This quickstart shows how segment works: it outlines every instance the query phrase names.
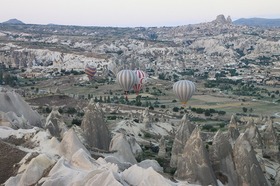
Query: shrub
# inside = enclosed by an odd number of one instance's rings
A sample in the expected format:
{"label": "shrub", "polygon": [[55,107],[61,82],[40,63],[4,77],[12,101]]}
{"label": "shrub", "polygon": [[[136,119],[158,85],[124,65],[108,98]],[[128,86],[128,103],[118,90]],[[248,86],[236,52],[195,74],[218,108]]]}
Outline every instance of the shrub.
{"label": "shrub", "polygon": [[75,108],[71,107],[69,107],[66,112],[66,113],[71,114],[73,114],[77,112],[77,110]]}
{"label": "shrub", "polygon": [[174,112],[178,112],[179,110],[179,108],[178,107],[174,107],[173,110]]}
{"label": "shrub", "polygon": [[74,124],[78,125],[79,127],[81,125],[82,121],[82,120],[74,118],[71,123]]}

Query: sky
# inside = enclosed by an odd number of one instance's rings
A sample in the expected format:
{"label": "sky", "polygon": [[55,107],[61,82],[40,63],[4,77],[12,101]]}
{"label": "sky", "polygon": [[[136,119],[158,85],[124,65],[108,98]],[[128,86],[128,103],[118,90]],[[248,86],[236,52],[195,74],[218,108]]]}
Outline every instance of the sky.
{"label": "sky", "polygon": [[230,15],[233,21],[240,18],[250,18],[254,17],[271,18],[280,18],[280,0],[0,0],[0,23],[15,18],[27,24],[55,24],[68,25],[91,26],[103,26],[126,27],[147,27],[154,26],[158,27],[165,26],[176,26],[207,22],[214,20],[216,16],[222,14],[226,17]]}

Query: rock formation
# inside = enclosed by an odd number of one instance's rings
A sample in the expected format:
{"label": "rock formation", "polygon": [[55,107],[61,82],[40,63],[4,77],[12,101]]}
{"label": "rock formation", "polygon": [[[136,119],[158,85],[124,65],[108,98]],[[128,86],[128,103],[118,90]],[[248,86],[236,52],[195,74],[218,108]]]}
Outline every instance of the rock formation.
{"label": "rock formation", "polygon": [[68,129],[60,113],[59,113],[57,108],[53,108],[51,112],[47,118],[46,117],[46,122],[45,129],[49,130],[50,134],[60,139],[63,137],[64,131],[65,133]]}
{"label": "rock formation", "polygon": [[159,149],[158,156],[162,158],[166,157],[166,146],[164,136],[162,136],[159,142]]}
{"label": "rock formation", "polygon": [[267,121],[266,124],[267,127],[263,134],[263,144],[264,142],[263,155],[264,157],[268,157],[274,161],[278,162],[279,164],[280,160],[279,144],[279,140],[275,130],[273,126],[273,122],[271,119]]}
{"label": "rock formation", "polygon": [[178,158],[177,169],[175,176],[180,180],[185,180],[189,182],[190,183],[198,183],[204,185],[217,185],[217,182],[212,168],[210,163],[209,156],[204,143],[201,138],[200,134],[200,130],[197,128],[195,128],[192,133],[190,137],[187,141],[183,151],[182,153],[182,157]]}
{"label": "rock formation", "polygon": [[232,20],[230,16],[228,16],[226,20],[227,20],[227,23],[231,24],[232,22]]}
{"label": "rock formation", "polygon": [[125,135],[121,133],[117,133],[113,138],[111,141],[109,149],[111,151],[118,151],[113,155],[121,162],[128,162],[132,164],[138,163],[137,162],[132,152],[131,146],[130,145],[127,140]]}
{"label": "rock formation", "polygon": [[174,141],[172,147],[171,157],[170,164],[171,167],[177,167],[178,156],[179,157],[180,157],[183,151],[185,145],[187,141],[190,137],[195,127],[196,126],[192,125],[188,119],[186,114],[185,114],[182,119],[180,124],[179,127],[176,132]]}
{"label": "rock formation", "polygon": [[275,186],[280,186],[280,167],[278,167],[276,171],[275,182]]}
{"label": "rock formation", "polygon": [[145,160],[144,160],[137,164],[138,166],[143,168],[145,169],[149,169],[147,168],[151,167],[156,171],[162,173],[163,173],[163,169],[156,160],[151,160],[147,159]]}
{"label": "rock formation", "polygon": [[256,157],[255,152],[249,140],[245,134],[241,134],[237,139],[233,149],[233,154],[236,171],[238,175],[238,185],[246,185],[263,186],[267,186],[268,184],[266,179],[263,173],[260,165]]}
{"label": "rock formation", "polygon": [[211,146],[209,155],[210,157],[210,161],[212,162],[212,166],[216,176],[224,185],[226,184],[229,186],[234,186],[238,185],[237,179],[237,175],[233,161],[232,152],[232,147],[226,134],[223,133],[219,130],[215,135],[213,141],[212,146]]}
{"label": "rock formation", "polygon": [[263,145],[262,138],[259,131],[257,127],[254,123],[253,119],[251,118],[248,122],[246,126],[246,129],[244,133],[247,137],[247,138],[251,144],[253,146],[254,150],[259,150],[263,148]]}
{"label": "rock formation", "polygon": [[59,149],[60,156],[64,156],[68,160],[72,158],[72,155],[76,153],[79,149],[82,149],[89,154],[90,154],[89,152],[81,142],[77,136],[73,129],[69,129],[64,135],[64,136],[60,144],[60,151]]}
{"label": "rock formation", "polygon": [[240,134],[238,129],[237,126],[236,116],[234,115],[232,115],[231,118],[230,122],[228,126],[228,138],[232,146],[233,146],[234,143]]}
{"label": "rock formation", "polygon": [[142,114],[143,119],[143,123],[144,123],[146,129],[149,129],[151,127],[149,111],[148,112],[148,107],[146,108],[145,109]]}
{"label": "rock formation", "polygon": [[33,185],[37,183],[42,178],[44,173],[53,165],[54,161],[53,161],[44,154],[40,154],[31,160],[29,164],[27,166],[23,173],[18,174],[16,177],[13,177],[6,181],[5,185],[7,186],[20,185]]}
{"label": "rock formation", "polygon": [[[21,160],[27,153],[10,144],[5,142],[0,139],[0,166],[0,184],[2,184],[9,178],[14,175],[15,164],[19,163]],[[13,156],[16,154],[18,156]]]}
{"label": "rock formation", "polygon": [[127,136],[126,138],[129,144],[133,154],[135,155],[133,156],[138,156],[139,154],[143,152],[141,147],[140,146],[137,142],[134,136]]}
{"label": "rock formation", "polygon": [[110,142],[110,133],[106,124],[104,120],[104,117],[102,112],[100,108],[91,100],[86,109],[84,117],[82,121],[81,128],[83,129],[84,133],[85,139],[88,145],[93,148],[97,148],[105,150],[108,150]]}
{"label": "rock formation", "polygon": [[[27,121],[29,125],[33,126],[42,127],[41,116],[28,105],[28,103],[23,100],[20,95],[14,92],[0,92],[0,111],[1,111],[5,113],[9,112],[13,112],[15,113],[17,117],[24,117]],[[23,128],[23,126],[19,126],[19,128]]]}
{"label": "rock formation", "polygon": [[218,15],[214,21],[212,21],[212,23],[221,24],[228,24],[232,23],[230,16],[227,17],[227,19],[225,19],[225,16],[221,14],[222,15]]}
{"label": "rock formation", "polygon": [[[170,181],[168,180],[151,168],[151,167],[147,169],[144,169],[136,165],[133,165],[122,173],[124,181],[128,183],[129,183],[129,185],[149,186],[156,185],[164,186],[175,185]],[[137,173],[137,174],[134,173],[138,172]]]}

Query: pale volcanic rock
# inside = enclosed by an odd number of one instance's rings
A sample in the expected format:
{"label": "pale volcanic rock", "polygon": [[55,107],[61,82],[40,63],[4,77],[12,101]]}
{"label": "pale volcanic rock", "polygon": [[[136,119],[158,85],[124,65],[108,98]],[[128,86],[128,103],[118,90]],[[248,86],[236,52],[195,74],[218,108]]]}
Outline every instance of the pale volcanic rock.
{"label": "pale volcanic rock", "polygon": [[122,162],[115,156],[114,155],[114,154],[110,155],[107,155],[104,159],[106,162],[111,163],[117,165],[119,170],[122,171],[123,171],[131,166],[132,166],[132,164],[128,162]]}
{"label": "pale volcanic rock", "polygon": [[228,22],[225,17],[225,16],[221,14],[219,15],[218,15],[214,21],[211,22],[223,24],[227,24]]}
{"label": "pale volcanic rock", "polygon": [[191,183],[193,183],[205,185],[218,185],[215,177],[214,172],[210,163],[209,156],[206,148],[204,143],[201,138],[199,128],[196,127],[193,131],[190,137],[187,141],[183,151],[182,153],[182,157],[178,159],[177,170],[175,174],[175,177],[180,180],[185,180]]}
{"label": "pale volcanic rock", "polygon": [[20,117],[15,114],[17,113],[10,111],[5,113],[0,111],[0,126],[5,126],[10,127],[14,129],[18,129],[20,128],[25,129],[29,129],[33,127],[27,121],[22,114]]}
{"label": "pale volcanic rock", "polygon": [[143,151],[139,144],[137,142],[134,136],[126,136],[126,138],[129,144],[133,154],[136,156],[142,153]]}
{"label": "pale volcanic rock", "polygon": [[62,140],[60,144],[59,152],[62,157],[63,155],[66,159],[70,160],[75,153],[80,149],[82,149],[89,154],[90,154],[89,152],[82,143],[77,136],[73,129],[69,129],[64,135]]}
{"label": "pale volcanic rock", "polygon": [[[15,113],[17,117],[24,117],[27,121],[29,125],[33,126],[42,127],[41,117],[36,111],[32,110],[32,109],[28,103],[24,101],[20,95],[14,92],[0,92],[0,101],[1,99],[0,106],[0,111],[4,112],[5,113],[9,112],[13,112]],[[21,127],[22,126],[18,127],[21,128]]]}
{"label": "pale volcanic rock", "polygon": [[145,159],[147,160],[144,160],[137,164],[138,166],[143,168],[145,169],[149,169],[147,168],[151,167],[156,171],[162,173],[163,173],[163,167],[161,167],[159,163],[155,160]]}
{"label": "pale volcanic rock", "polygon": [[42,177],[45,171],[51,167],[54,163],[54,161],[49,158],[44,154],[40,154],[31,160],[26,169],[22,174],[19,174],[19,177],[13,177],[6,181],[5,185],[9,186],[10,185],[32,185],[37,183]]}
{"label": "pale volcanic rock", "polygon": [[166,146],[164,136],[162,136],[159,142],[159,148],[158,157],[164,157],[162,158],[166,157]]}
{"label": "pale volcanic rock", "polygon": [[125,135],[121,133],[117,133],[113,138],[111,141],[109,149],[111,151],[118,151],[113,155],[121,162],[128,162],[132,164],[136,164],[137,162],[132,152],[131,146],[127,140]]}
{"label": "pale volcanic rock", "polygon": [[227,23],[232,23],[232,20],[230,16],[228,16],[226,20],[227,20]]}
{"label": "pale volcanic rock", "polygon": [[235,170],[235,166],[233,162],[232,151],[232,147],[226,134],[222,133],[220,130],[215,134],[212,145],[210,148],[210,154],[209,152],[210,161],[212,162],[212,166],[216,176],[223,184],[227,184],[229,186],[236,186],[237,184],[237,174]]}
{"label": "pale volcanic rock", "polygon": [[46,119],[46,123],[45,128],[46,129],[50,132],[50,134],[60,139],[63,137],[64,131],[65,133],[68,129],[63,119],[61,114],[59,113],[57,108],[53,108],[51,112]]}
{"label": "pale volcanic rock", "polygon": [[81,127],[83,131],[85,139],[87,143],[90,147],[95,148],[106,150],[108,150],[110,142],[110,133],[106,124],[104,120],[104,116],[100,107],[91,100],[86,109],[85,114],[82,121]]}
{"label": "pale volcanic rock", "polygon": [[266,156],[271,157],[269,158],[277,162],[280,162],[279,144],[279,140],[275,130],[273,126],[273,122],[271,119],[266,122],[267,127],[264,132],[263,135],[263,140],[264,146],[263,151],[263,155]]}
{"label": "pale volcanic rock", "polygon": [[227,132],[230,144],[233,146],[233,145],[240,134],[240,133],[237,126],[236,116],[234,115],[232,115],[230,122],[228,126],[228,130]]}
{"label": "pale volcanic rock", "polygon": [[250,119],[247,124],[246,127],[246,131],[245,129],[244,135],[246,135],[248,140],[251,144],[255,150],[260,149],[264,148],[263,147],[262,137],[261,136],[259,131],[257,127],[254,123],[253,119]]}
{"label": "pale volcanic rock", "polygon": [[237,139],[233,149],[233,154],[236,171],[238,175],[238,185],[245,185],[264,186],[269,185],[264,175],[261,167],[256,157],[255,152],[252,146],[247,137],[247,135],[243,134],[242,134]]}
{"label": "pale volcanic rock", "polygon": [[184,148],[187,141],[190,137],[195,127],[193,124],[191,124],[187,117],[187,115],[185,114],[182,119],[178,129],[177,129],[174,141],[172,147],[170,165],[172,167],[177,167],[177,162],[182,153]]}
{"label": "pale volcanic rock", "polygon": [[123,172],[122,171],[122,176],[125,182],[126,182],[130,185],[145,186],[152,186],[156,185],[165,186],[175,185],[175,184],[168,180],[158,173],[152,168],[151,167],[147,169],[142,168],[136,165],[134,165],[132,166]]}
{"label": "pale volcanic rock", "polygon": [[276,171],[275,182],[275,186],[280,186],[280,167],[278,167]]}

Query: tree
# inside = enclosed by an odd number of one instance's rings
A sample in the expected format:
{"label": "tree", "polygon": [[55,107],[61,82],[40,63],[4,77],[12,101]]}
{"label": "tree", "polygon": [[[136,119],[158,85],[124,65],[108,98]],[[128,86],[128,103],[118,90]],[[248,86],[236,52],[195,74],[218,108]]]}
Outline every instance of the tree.
{"label": "tree", "polygon": [[178,112],[179,110],[179,108],[178,107],[174,107],[173,110],[174,112]]}
{"label": "tree", "polygon": [[98,102],[98,100],[96,96],[94,99],[94,102]]}
{"label": "tree", "polygon": [[206,115],[204,116],[211,116],[211,114],[210,110],[206,109],[208,110],[205,110],[204,114]]}
{"label": "tree", "polygon": [[242,108],[242,109],[244,113],[246,113],[248,109],[245,107]]}
{"label": "tree", "polygon": [[107,103],[111,103],[111,99],[109,95],[107,98]]}

